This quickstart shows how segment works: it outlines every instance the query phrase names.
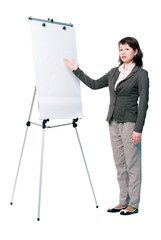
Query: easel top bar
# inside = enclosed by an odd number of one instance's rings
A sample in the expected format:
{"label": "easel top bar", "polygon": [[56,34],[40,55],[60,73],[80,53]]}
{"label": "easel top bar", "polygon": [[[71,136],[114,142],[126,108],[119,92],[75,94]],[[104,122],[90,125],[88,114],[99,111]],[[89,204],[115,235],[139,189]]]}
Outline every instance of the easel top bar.
{"label": "easel top bar", "polygon": [[48,23],[62,25],[73,27],[73,24],[70,23],[70,24],[67,23],[57,22],[52,19],[48,19],[48,20],[41,19],[30,17],[27,19],[31,20],[43,22]]}

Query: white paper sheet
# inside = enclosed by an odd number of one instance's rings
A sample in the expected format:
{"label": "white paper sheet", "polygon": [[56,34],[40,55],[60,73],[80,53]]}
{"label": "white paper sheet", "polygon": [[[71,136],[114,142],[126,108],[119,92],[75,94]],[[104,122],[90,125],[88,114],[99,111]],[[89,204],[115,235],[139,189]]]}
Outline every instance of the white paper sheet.
{"label": "white paper sheet", "polygon": [[81,98],[80,83],[78,79],[72,72],[64,63],[63,59],[66,58],[71,60],[72,58],[77,61],[76,47],[75,34],[74,27],[66,26],[66,30],[63,30],[63,26],[58,24],[46,23],[45,27],[42,26],[42,22],[30,20],[31,33],[32,39],[34,62],[35,66],[36,82],[37,94],[39,109],[40,119],[66,119],[81,118],[83,117],[82,108]]}

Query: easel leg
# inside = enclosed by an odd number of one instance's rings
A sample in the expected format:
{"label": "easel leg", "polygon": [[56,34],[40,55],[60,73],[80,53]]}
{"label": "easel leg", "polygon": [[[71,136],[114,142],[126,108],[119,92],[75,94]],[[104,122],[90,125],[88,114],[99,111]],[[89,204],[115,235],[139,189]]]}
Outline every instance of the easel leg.
{"label": "easel leg", "polygon": [[17,181],[18,177],[21,164],[23,154],[26,140],[28,131],[28,127],[30,126],[30,120],[33,108],[35,98],[36,92],[36,87],[35,87],[33,96],[30,110],[28,120],[29,121],[25,124],[27,125],[24,139],[22,148],[19,162],[16,176],[15,180],[14,185],[12,196],[10,204],[12,205],[13,203],[14,196],[17,183]]}
{"label": "easel leg", "polygon": [[81,144],[79,136],[77,129],[77,127],[75,127],[75,129],[78,140],[82,154],[83,158],[87,173],[91,187],[95,202],[96,206],[97,209],[98,207],[98,206],[96,198],[94,191],[94,190],[90,176],[87,165],[84,154]]}
{"label": "easel leg", "polygon": [[42,176],[43,168],[43,164],[44,148],[44,144],[45,134],[46,122],[50,120],[44,120],[42,124],[42,139],[41,148],[41,152],[40,167],[40,174],[39,187],[39,191],[38,206],[38,214],[37,221],[40,221],[40,214],[41,198],[42,182]]}
{"label": "easel leg", "polygon": [[17,181],[18,177],[21,164],[23,154],[24,150],[24,148],[25,144],[28,131],[28,127],[27,125],[25,135],[22,148],[19,162],[16,176],[14,186],[11,200],[10,204],[12,205],[13,203],[14,195],[17,183]]}

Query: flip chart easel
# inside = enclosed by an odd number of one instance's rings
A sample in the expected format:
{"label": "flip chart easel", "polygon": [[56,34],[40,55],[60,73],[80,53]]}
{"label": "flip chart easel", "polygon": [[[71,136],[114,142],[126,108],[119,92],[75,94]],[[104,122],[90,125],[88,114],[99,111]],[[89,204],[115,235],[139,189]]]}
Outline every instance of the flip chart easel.
{"label": "flip chart easel", "polygon": [[[98,207],[98,206],[94,190],[89,172],[85,158],[85,157],[81,143],[77,128],[79,118],[74,118],[71,123],[69,123],[53,126],[48,126],[49,118],[45,119],[42,119],[42,123],[41,125],[33,122],[31,122],[31,117],[36,94],[37,92],[37,88],[35,87],[32,100],[30,109],[27,123],[26,124],[26,129],[23,143],[19,161],[18,167],[14,184],[11,200],[10,204],[13,205],[13,203],[16,187],[20,169],[21,164],[24,150],[28,132],[29,127],[32,125],[36,125],[41,127],[42,129],[41,151],[40,166],[40,170],[39,189],[38,204],[38,208],[37,221],[41,220],[40,219],[40,212],[41,200],[42,180],[43,168],[44,148],[45,136],[45,132],[46,128],[52,128],[65,126],[70,125],[72,125],[75,130],[78,141],[82,155],[84,162],[89,181],[93,195],[95,201],[96,207],[97,209]],[[35,19],[38,21],[42,21],[44,25],[45,23],[50,21],[51,23],[56,24],[66,25],[65,23],[61,23],[55,22],[52,20],[45,20]],[[32,19],[34,18],[29,18]],[[68,23],[67,26],[69,25]]]}

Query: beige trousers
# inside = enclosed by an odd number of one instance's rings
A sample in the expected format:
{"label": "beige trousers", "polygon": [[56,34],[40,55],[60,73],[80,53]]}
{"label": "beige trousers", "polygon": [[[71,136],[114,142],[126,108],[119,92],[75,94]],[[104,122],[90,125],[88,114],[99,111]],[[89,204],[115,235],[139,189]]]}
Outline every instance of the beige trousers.
{"label": "beige trousers", "polygon": [[135,125],[135,123],[130,122],[122,123],[118,123],[114,121],[113,121],[109,124],[109,128],[114,159],[117,171],[117,177],[120,189],[120,204],[125,205],[129,205],[135,208],[139,207],[140,198],[141,178],[141,142],[140,142],[136,145],[133,144],[132,137],[132,133],[134,129]]}

